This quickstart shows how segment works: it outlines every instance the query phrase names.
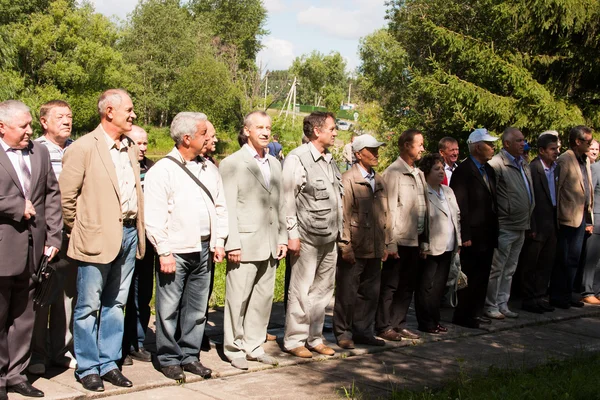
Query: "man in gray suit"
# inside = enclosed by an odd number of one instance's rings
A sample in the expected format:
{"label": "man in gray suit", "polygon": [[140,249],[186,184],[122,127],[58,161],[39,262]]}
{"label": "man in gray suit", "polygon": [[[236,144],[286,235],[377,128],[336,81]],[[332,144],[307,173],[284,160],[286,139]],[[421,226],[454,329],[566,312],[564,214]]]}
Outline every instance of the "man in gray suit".
{"label": "man in gray suit", "polygon": [[271,118],[263,111],[255,111],[245,116],[243,131],[247,141],[242,148],[222,161],[219,168],[222,177],[229,216],[229,236],[226,242],[227,264],[224,328],[224,353],[233,366],[240,369],[248,369],[247,359],[275,366],[278,360],[265,354],[261,346],[265,339],[272,305],[276,267],[287,251],[287,234],[283,204],[282,171],[280,161],[265,152],[271,133]]}
{"label": "man in gray suit", "polygon": [[596,162],[591,164],[592,184],[594,198],[593,211],[594,215],[593,222],[593,231],[591,236],[587,239],[586,248],[586,255],[582,279],[582,301],[587,304],[596,305],[600,305],[600,211],[600,163]]}
{"label": "man in gray suit", "polygon": [[24,373],[31,356],[30,348],[34,322],[32,274],[36,271],[43,254],[47,254],[50,259],[55,256],[61,246],[63,225],[59,187],[51,165],[49,153],[46,147],[30,140],[32,118],[28,107],[19,101],[9,100],[0,103],[0,192],[2,196],[0,203],[0,268],[0,352],[0,400],[8,400],[6,389],[31,397],[43,397],[44,393],[31,385]]}

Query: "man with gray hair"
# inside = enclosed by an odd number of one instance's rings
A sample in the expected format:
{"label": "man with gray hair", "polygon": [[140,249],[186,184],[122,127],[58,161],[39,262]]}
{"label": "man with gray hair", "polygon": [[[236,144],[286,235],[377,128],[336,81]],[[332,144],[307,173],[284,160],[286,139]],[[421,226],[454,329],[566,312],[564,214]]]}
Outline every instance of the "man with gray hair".
{"label": "man with gray hair", "polygon": [[78,262],[77,292],[78,298],[74,311],[73,322],[74,346],[77,362],[76,377],[88,391],[105,391],[102,379],[120,387],[131,387],[133,383],[121,373],[118,367],[121,357],[124,317],[123,311],[127,298],[136,258],[142,258],[145,251],[143,199],[138,158],[138,146],[125,135],[131,131],[135,115],[132,101],[127,92],[121,89],[111,89],[104,92],[98,100],[100,123],[96,129],[74,142],[64,155],[62,171],[59,178],[65,227],[70,236],[67,255]]}
{"label": "man with gray hair", "polygon": [[216,167],[200,156],[207,140],[207,116],[201,113],[181,112],[172,121],[170,134],[176,146],[167,156],[156,163],[145,177],[145,206],[148,211],[146,222],[149,240],[154,246],[159,257],[160,266],[156,271],[157,355],[161,370],[166,377],[181,382],[185,381],[185,371],[207,378],[213,372],[199,362],[200,347],[205,328],[211,268],[210,252],[214,251],[214,262],[221,262],[225,256],[224,243],[228,233],[228,218],[222,182]]}
{"label": "man with gray hair", "polygon": [[0,354],[0,400],[8,400],[7,389],[25,396],[43,397],[44,393],[31,385],[24,373],[31,355],[30,350],[34,320],[32,275],[37,271],[43,253],[53,259],[61,245],[61,234],[62,224],[59,189],[51,164],[49,153],[46,147],[30,140],[32,133],[32,118],[28,107],[20,101],[9,100],[0,103],[0,192],[3,196],[0,202],[0,234],[4,236],[0,242]]}
{"label": "man with gray hair", "polygon": [[535,204],[535,200],[530,170],[524,164],[522,157],[525,145],[525,138],[518,128],[508,127],[503,133],[501,138],[503,147],[488,163],[495,170],[499,228],[498,245],[494,253],[488,286],[485,307],[486,316],[494,319],[517,318],[518,314],[508,308],[512,278],[516,270],[520,253],[525,239],[525,233],[531,229],[530,222]]}

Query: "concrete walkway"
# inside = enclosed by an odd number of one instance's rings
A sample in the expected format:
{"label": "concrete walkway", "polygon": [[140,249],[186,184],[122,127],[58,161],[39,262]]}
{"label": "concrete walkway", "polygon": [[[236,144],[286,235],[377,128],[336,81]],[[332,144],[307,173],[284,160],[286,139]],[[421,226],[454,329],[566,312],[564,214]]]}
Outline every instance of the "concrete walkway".
{"label": "concrete walkway", "polygon": [[[559,310],[541,315],[522,312],[519,319],[496,321],[479,331],[451,325],[451,310],[442,310],[442,319],[450,332],[438,335],[423,334],[421,339],[412,341],[390,342],[384,347],[359,346],[353,350],[341,350],[336,345],[331,332],[325,332],[325,337],[337,352],[333,357],[319,356],[309,360],[299,359],[282,352],[280,347],[283,334],[283,304],[274,304],[269,332],[278,336],[278,341],[264,344],[266,352],[280,360],[280,365],[274,368],[250,361],[250,371],[241,371],[231,367],[222,354],[222,310],[212,310],[207,331],[212,341],[212,350],[201,353],[201,362],[213,370],[212,379],[205,380],[188,373],[186,384],[179,385],[163,376],[151,363],[135,362],[133,366],[123,368],[123,373],[134,382],[133,388],[123,389],[105,383],[106,392],[100,393],[87,392],[74,378],[72,370],[49,369],[44,377],[30,377],[34,385],[46,393],[46,399],[88,399],[101,397],[126,400],[179,399],[337,399],[345,397],[344,387],[368,398],[389,397],[392,390],[411,389],[438,386],[464,372],[469,373],[485,372],[490,366],[503,367],[533,366],[549,359],[560,359],[587,352],[600,351],[600,307],[589,306],[579,309]],[[146,346],[154,352],[154,334],[150,332]],[[416,320],[411,309],[408,327],[416,329]],[[26,399],[20,395],[9,393],[9,399]],[[331,324],[331,309],[326,323]]]}

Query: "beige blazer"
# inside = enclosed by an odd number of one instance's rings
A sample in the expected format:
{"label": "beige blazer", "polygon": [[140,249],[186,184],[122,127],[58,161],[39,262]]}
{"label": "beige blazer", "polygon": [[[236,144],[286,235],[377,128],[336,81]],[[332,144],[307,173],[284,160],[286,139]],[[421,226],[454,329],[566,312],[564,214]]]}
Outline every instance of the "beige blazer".
{"label": "beige blazer", "polygon": [[270,170],[270,186],[266,185],[261,171],[248,149],[244,147],[225,159],[219,165],[219,169],[223,182],[229,218],[229,234],[225,246],[225,251],[241,250],[241,262],[263,261],[277,256],[278,245],[287,245],[287,235],[286,220],[283,205],[283,191],[281,163],[272,156],[268,155]]}
{"label": "beige blazer", "polygon": [[592,224],[593,196],[594,190],[592,184],[592,179],[589,160],[586,158],[586,170],[588,178],[590,198],[588,200],[588,208],[584,210],[586,200],[582,172],[574,152],[569,150],[558,158],[557,162],[561,170],[558,181],[557,194],[557,216],[559,224],[574,227],[580,227],[585,212],[586,223]]}
{"label": "beige blazer", "polygon": [[460,210],[456,198],[452,189],[445,185],[440,185],[450,212],[449,216],[436,193],[428,186],[429,216],[429,225],[430,229],[429,240],[429,250],[425,253],[435,256],[443,254],[446,250],[448,243],[451,239],[448,234],[449,217],[454,224],[455,244],[453,251],[457,251],[458,247],[462,245],[460,231]]}
{"label": "beige blazer", "polygon": [[[109,153],[103,128],[99,125],[96,129],[75,141],[66,151],[63,160],[63,169],[60,175],[59,182],[62,197],[63,217],[66,229],[71,232],[67,255],[72,258],[84,262],[108,264],[116,258],[121,248],[123,231],[120,193],[115,168]],[[145,252],[145,242],[143,196],[140,180],[139,163],[137,159],[138,148],[132,140],[128,150],[129,158],[134,171],[138,204],[137,221],[138,242],[136,258],[141,259]]]}

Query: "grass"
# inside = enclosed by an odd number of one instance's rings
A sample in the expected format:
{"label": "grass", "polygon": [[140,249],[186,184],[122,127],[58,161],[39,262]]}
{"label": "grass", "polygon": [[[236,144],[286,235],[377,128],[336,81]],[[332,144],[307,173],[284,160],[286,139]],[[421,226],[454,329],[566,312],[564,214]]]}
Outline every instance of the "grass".
{"label": "grass", "polygon": [[[600,373],[600,353],[575,355],[572,359],[560,361],[551,361],[545,364],[529,369],[524,368],[510,369],[490,368],[487,374],[470,377],[463,373],[456,379],[448,383],[445,387],[438,389],[431,389],[427,388],[421,391],[393,390],[391,396],[386,399],[393,400],[550,400],[554,399],[587,400],[600,399],[600,390],[595,379]],[[361,392],[354,384],[348,388],[343,388],[340,392],[341,397],[356,399],[370,399],[368,393]]]}

